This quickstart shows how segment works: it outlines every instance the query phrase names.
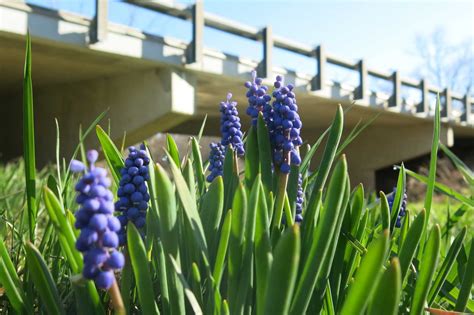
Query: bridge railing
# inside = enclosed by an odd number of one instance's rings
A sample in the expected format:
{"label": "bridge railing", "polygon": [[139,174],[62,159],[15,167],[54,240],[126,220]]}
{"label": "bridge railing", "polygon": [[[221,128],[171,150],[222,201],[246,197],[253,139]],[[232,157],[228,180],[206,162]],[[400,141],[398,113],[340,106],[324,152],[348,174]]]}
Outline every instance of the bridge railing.
{"label": "bridge railing", "polygon": [[[444,120],[470,124],[474,123],[474,115],[472,111],[473,101],[468,94],[464,95],[455,94],[447,88],[442,89],[429,85],[425,79],[417,80],[402,78],[398,71],[387,73],[368,68],[364,59],[354,62],[335,57],[326,53],[323,45],[316,46],[316,48],[278,36],[273,35],[271,26],[269,25],[261,29],[239,23],[204,11],[202,1],[198,1],[191,6],[187,6],[159,0],[124,0],[128,3],[156,11],[183,20],[190,20],[192,24],[192,40],[188,47],[187,58],[187,63],[197,63],[202,60],[204,45],[204,28],[208,27],[262,43],[262,58],[259,64],[259,74],[264,77],[270,77],[272,69],[272,52],[274,47],[279,48],[314,59],[316,63],[316,73],[311,82],[311,91],[319,91],[325,89],[328,80],[327,65],[333,65],[357,72],[358,85],[353,92],[354,100],[368,99],[368,85],[369,76],[390,82],[392,86],[391,93],[388,99],[387,107],[400,112],[404,101],[402,95],[402,88],[410,88],[419,90],[422,99],[414,106],[412,113],[419,115],[429,115],[433,112],[430,103],[430,94],[437,94],[443,99],[441,114]],[[106,38],[107,30],[108,0],[96,0],[96,13],[93,25],[92,39],[97,42]],[[453,107],[454,102],[462,106],[454,114]]]}

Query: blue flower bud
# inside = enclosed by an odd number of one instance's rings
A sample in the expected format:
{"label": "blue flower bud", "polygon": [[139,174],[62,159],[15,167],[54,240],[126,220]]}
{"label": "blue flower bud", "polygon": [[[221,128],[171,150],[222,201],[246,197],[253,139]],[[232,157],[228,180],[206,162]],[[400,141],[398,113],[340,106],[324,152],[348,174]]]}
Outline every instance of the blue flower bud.
{"label": "blue flower bud", "polygon": [[228,93],[227,97],[226,102],[221,102],[220,106],[221,118],[221,127],[222,137],[221,144],[225,146],[230,145],[236,151],[239,156],[243,156],[245,151],[242,139],[242,133],[240,129],[241,128],[240,119],[238,116],[238,112],[236,108],[237,104],[236,102],[231,102],[232,93]]}
{"label": "blue flower bud", "polygon": [[116,217],[112,216],[108,216],[108,229],[114,232],[118,232],[121,228],[121,221]]}
{"label": "blue flower bud", "polygon": [[118,234],[118,241],[120,245],[124,245],[126,242],[126,226],[129,220],[138,228],[143,228],[145,224],[141,220],[137,222],[142,214],[146,218],[146,211],[148,208],[148,202],[150,198],[146,182],[149,178],[149,167],[150,159],[144,145],[141,145],[139,149],[132,146],[128,148],[129,152],[129,156],[125,159],[130,161],[129,163],[125,163],[125,166],[122,170],[123,175],[119,185],[120,195],[118,194],[120,198],[115,206],[117,211],[123,211],[123,215],[117,217],[122,227]]}
{"label": "blue flower bud", "polygon": [[[112,269],[121,269],[121,267],[117,268],[109,268],[103,265],[109,257],[109,252],[118,246],[118,237],[116,233],[121,227],[120,221],[113,216],[114,209],[113,198],[113,194],[109,189],[110,181],[107,177],[107,173],[105,169],[93,166],[98,157],[97,151],[89,151],[86,156],[91,166],[76,185],[76,190],[78,194],[75,201],[83,207],[75,212],[76,221],[75,226],[82,230],[76,242],[76,248],[84,254],[84,265],[82,274],[84,278],[94,280],[98,287],[106,289],[110,287],[115,280]],[[71,168],[73,171],[79,168]]]}
{"label": "blue flower bud", "polygon": [[210,144],[210,150],[211,148],[209,159],[210,162],[209,167],[210,174],[206,177],[208,182],[212,182],[217,176],[222,176],[223,174],[223,167],[225,156],[225,148],[222,144],[214,142]]}
{"label": "blue flower bud", "polygon": [[282,173],[289,173],[289,165],[298,165],[302,162],[299,154],[298,147],[302,144],[302,140],[300,136],[300,130],[302,125],[297,110],[295,95],[292,91],[294,87],[291,85],[284,86],[282,77],[278,75],[274,84],[275,89],[272,94],[274,98],[270,123],[266,122],[269,130],[273,153],[273,160],[276,166],[279,166]]}
{"label": "blue flower bud", "polygon": [[118,237],[117,233],[110,231],[106,232],[102,235],[102,241],[103,245],[107,247],[111,247],[115,248],[118,247],[119,243]]}
{"label": "blue flower bud", "polygon": [[109,268],[114,269],[120,269],[124,267],[125,261],[123,254],[117,251],[113,251],[106,262],[106,264]]}
{"label": "blue flower bud", "polygon": [[129,168],[128,169],[128,173],[130,176],[134,176],[138,174],[139,173],[139,169],[137,167],[133,166]]}
{"label": "blue flower bud", "polygon": [[107,228],[108,224],[107,216],[103,214],[97,213],[99,214],[94,214],[90,219],[89,223],[89,227],[99,232],[102,232]]}
{"label": "blue flower bud", "polygon": [[265,121],[268,127],[272,124],[272,112],[273,110],[271,106],[269,106],[269,102],[271,98],[267,93],[269,88],[263,85],[262,84],[263,80],[261,78],[257,78],[257,74],[256,71],[252,71],[252,81],[245,84],[248,89],[246,96],[247,96],[249,105],[246,112],[252,119],[252,123],[254,126],[257,124],[257,120],[259,112],[262,112]]}
{"label": "blue flower bud", "polygon": [[71,171],[76,173],[84,171],[86,169],[85,165],[81,162],[77,160],[72,160],[70,164],[70,167]]}
{"label": "blue flower bud", "polygon": [[[401,219],[406,215],[407,205],[407,196],[406,191],[405,191],[402,197],[400,211],[399,211],[395,226],[396,228],[400,228],[402,224],[401,223]],[[392,210],[396,193],[397,190],[395,186],[392,193],[387,196],[387,200],[390,208],[390,213]]]}
{"label": "blue flower bud", "polygon": [[109,271],[103,271],[99,272],[95,279],[94,279],[97,286],[98,287],[103,289],[107,289],[110,288],[115,280],[115,279],[114,275],[112,271],[108,270]]}

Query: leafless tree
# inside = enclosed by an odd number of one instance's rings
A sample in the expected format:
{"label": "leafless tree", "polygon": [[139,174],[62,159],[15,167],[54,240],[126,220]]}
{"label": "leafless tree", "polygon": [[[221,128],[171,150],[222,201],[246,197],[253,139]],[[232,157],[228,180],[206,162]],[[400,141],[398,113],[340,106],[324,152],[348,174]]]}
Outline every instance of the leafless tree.
{"label": "leafless tree", "polygon": [[419,65],[414,74],[421,78],[426,78],[429,82],[434,84],[441,88],[447,87],[456,92],[470,94],[474,93],[474,38],[470,38],[457,43],[451,43],[443,29],[438,28],[428,36],[420,35],[416,36],[416,56],[420,59]]}

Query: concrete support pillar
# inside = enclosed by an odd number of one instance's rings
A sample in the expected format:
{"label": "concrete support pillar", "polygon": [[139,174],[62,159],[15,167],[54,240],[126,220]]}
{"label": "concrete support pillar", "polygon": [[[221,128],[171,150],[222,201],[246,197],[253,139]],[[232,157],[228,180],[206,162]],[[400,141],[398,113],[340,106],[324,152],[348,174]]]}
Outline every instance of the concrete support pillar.
{"label": "concrete support pillar", "polygon": [[[348,159],[349,171],[351,179],[351,184],[355,185],[361,182],[369,189],[375,189],[375,170],[386,167],[421,156],[430,152],[432,141],[433,126],[429,123],[410,125],[394,128],[390,126],[370,126],[346,148],[345,152]],[[453,131],[451,127],[443,125],[440,134],[440,141],[451,147],[454,143]]]}
{"label": "concrete support pillar", "polygon": [[[59,123],[62,155],[69,158],[78,142],[78,136],[79,124],[85,129],[99,114],[108,109],[108,113],[100,123],[107,131],[110,118],[111,130],[111,137],[119,144],[126,132],[126,145],[136,143],[161,131],[165,131],[184,121],[194,114],[196,106],[195,78],[192,74],[169,69],[157,70],[153,69],[106,78],[100,78],[82,82],[42,87],[35,89],[34,94],[37,158],[40,165],[54,159],[55,141],[55,123],[53,119],[57,118]],[[96,133],[92,133],[87,140],[87,147],[97,146]],[[12,99],[12,107],[21,107],[21,95]],[[16,130],[21,134],[21,119]],[[15,119],[20,115],[14,115]]]}
{"label": "concrete support pillar", "polygon": [[[348,161],[348,169],[352,188],[362,182],[367,191],[373,191],[376,187],[376,178],[375,174],[376,170],[398,164],[402,161],[407,161],[412,159],[429,153],[431,149],[433,127],[431,122],[423,122],[421,123],[395,127],[387,125],[374,125],[370,126],[359,135],[343,152],[346,156]],[[452,146],[454,141],[452,128],[443,124],[440,133],[440,141],[448,146]],[[303,138],[308,139],[317,139],[324,131],[324,129],[308,128],[303,129]],[[325,140],[319,148],[314,158],[311,163],[311,170],[317,169],[325,146]],[[351,129],[347,129],[342,136],[342,142],[346,137]]]}

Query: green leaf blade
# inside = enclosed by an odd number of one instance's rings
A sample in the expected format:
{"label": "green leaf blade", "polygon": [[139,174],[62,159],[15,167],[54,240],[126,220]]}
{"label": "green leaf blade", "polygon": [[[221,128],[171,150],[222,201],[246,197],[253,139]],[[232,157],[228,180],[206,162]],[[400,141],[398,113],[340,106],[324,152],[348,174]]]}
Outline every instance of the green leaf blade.
{"label": "green leaf blade", "polygon": [[41,254],[31,243],[27,243],[26,248],[26,257],[28,264],[28,270],[43,304],[47,310],[49,314],[66,314],[61,301],[58,291],[48,267]]}
{"label": "green leaf blade", "polygon": [[154,291],[145,246],[140,234],[136,228],[132,223],[129,223],[127,227],[127,241],[131,264],[135,277],[139,301],[144,314],[160,314],[157,304],[156,304]]}
{"label": "green leaf blade", "polygon": [[431,284],[437,265],[439,256],[440,244],[440,230],[439,226],[435,226],[431,232],[424,250],[421,263],[419,269],[420,269],[418,277],[416,281],[415,289],[410,310],[410,315],[422,315],[424,307]]}
{"label": "green leaf blade", "polygon": [[383,234],[369,246],[367,254],[363,257],[359,268],[355,277],[354,282],[350,288],[341,312],[341,315],[357,314],[362,314],[370,301],[381,276],[382,265],[383,265],[389,246],[389,235],[388,230],[385,230]]}
{"label": "green leaf blade", "polygon": [[276,246],[274,254],[275,259],[271,268],[265,298],[265,305],[264,314],[273,315],[284,314],[288,313],[296,282],[300,253],[300,240],[299,227],[296,225],[287,230],[279,240]]}

